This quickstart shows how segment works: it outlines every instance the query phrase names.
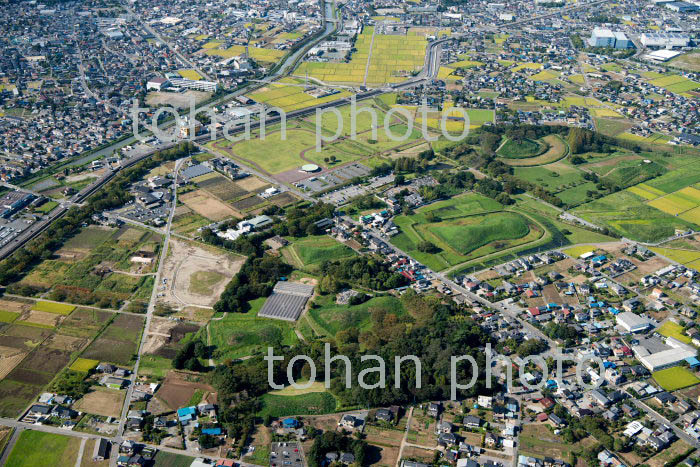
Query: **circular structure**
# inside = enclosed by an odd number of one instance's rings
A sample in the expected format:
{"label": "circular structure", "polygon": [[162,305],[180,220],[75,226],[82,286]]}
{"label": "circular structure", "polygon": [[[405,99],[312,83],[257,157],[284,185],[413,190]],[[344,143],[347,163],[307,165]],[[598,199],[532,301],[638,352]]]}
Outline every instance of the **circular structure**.
{"label": "circular structure", "polygon": [[316,172],[320,170],[319,166],[315,164],[306,164],[301,167],[301,171],[305,172],[310,173]]}

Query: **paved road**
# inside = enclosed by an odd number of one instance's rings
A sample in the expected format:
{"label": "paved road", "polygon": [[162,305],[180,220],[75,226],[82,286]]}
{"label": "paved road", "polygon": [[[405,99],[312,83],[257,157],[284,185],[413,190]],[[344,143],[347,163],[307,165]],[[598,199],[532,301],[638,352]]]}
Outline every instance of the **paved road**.
{"label": "paved road", "polygon": [[75,467],[81,467],[82,460],[86,443],[87,442],[87,438],[82,438],[81,442],[76,460],[75,465]]}
{"label": "paved road", "polygon": [[637,406],[637,408],[642,410],[659,424],[665,424],[671,427],[677,436],[684,441],[696,448],[700,448],[700,443],[682,430],[670,422],[669,420],[658,413],[642,401],[632,398],[632,402]]}
{"label": "paved road", "polygon": [[126,418],[134,388],[134,384],[137,378],[141,355],[146,341],[148,337],[148,333],[155,309],[155,305],[159,287],[161,283],[162,272],[168,250],[168,246],[170,238],[170,232],[177,202],[177,175],[186,158],[177,160],[175,165],[172,189],[173,193],[173,198],[171,206],[171,211],[169,215],[165,231],[165,235],[155,280],[150,301],[147,309],[145,325],[140,342],[136,360],[123,406],[116,440],[121,443],[125,429]]}
{"label": "paved road", "polygon": [[2,457],[0,457],[0,467],[5,465],[10,454],[20,435],[24,428],[22,427],[15,427],[14,431],[2,454]]}

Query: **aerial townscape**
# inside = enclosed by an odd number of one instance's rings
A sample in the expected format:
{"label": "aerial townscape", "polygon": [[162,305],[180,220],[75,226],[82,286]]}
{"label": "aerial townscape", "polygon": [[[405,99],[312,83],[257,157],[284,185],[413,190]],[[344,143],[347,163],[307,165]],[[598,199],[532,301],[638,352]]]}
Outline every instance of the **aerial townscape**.
{"label": "aerial townscape", "polygon": [[700,466],[700,0],[44,0],[3,0],[0,10],[0,394],[0,467],[61,467],[473,467]]}

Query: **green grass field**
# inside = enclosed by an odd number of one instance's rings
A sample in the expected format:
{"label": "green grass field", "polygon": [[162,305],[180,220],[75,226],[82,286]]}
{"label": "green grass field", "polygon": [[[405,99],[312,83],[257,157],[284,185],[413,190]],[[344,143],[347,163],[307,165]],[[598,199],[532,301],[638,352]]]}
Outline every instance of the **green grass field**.
{"label": "green grass field", "polygon": [[76,306],[61,303],[57,303],[42,301],[38,301],[33,305],[32,309],[35,310],[64,315],[68,315],[75,310]]}
{"label": "green grass field", "polygon": [[35,209],[36,212],[41,212],[39,213],[47,214],[49,213],[58,206],[58,202],[54,201],[48,201],[43,204]]}
{"label": "green grass field", "polygon": [[691,342],[691,338],[685,334],[683,327],[676,323],[671,321],[667,321],[655,331],[660,334],[667,337],[672,337],[684,343],[688,344]]}
{"label": "green grass field", "polygon": [[[439,270],[503,250],[536,241],[543,235],[543,229],[529,219],[515,212],[503,211],[501,205],[493,200],[477,194],[469,194],[433,204],[419,210],[410,216],[404,215],[398,216],[393,220],[402,232],[391,240],[401,249],[408,252],[415,258],[434,270]],[[423,241],[430,241],[442,251],[435,253],[427,253],[419,250],[418,245]]]}
{"label": "green grass field", "polygon": [[351,327],[363,331],[368,330],[372,327],[371,313],[372,309],[381,309],[400,316],[405,314],[404,307],[398,299],[392,296],[378,297],[373,298],[362,304],[354,306],[346,305],[339,305],[335,303],[335,295],[319,296],[314,302],[315,306],[309,310],[308,315],[316,325],[312,327],[320,333],[324,333],[329,337],[334,337],[337,332]]}
{"label": "green grass field", "polygon": [[21,434],[10,455],[5,466],[8,467],[33,467],[41,465],[50,466],[55,466],[74,465],[76,460],[80,444],[80,439],[66,436],[30,430],[25,430]]}
{"label": "green grass field", "polygon": [[700,379],[688,369],[681,367],[674,367],[662,370],[653,373],[652,376],[661,387],[668,391],[673,391],[695,385],[700,383]]}
{"label": "green grass field", "polygon": [[239,358],[259,352],[268,346],[292,345],[299,341],[291,324],[285,321],[266,318],[258,318],[257,314],[267,298],[261,298],[250,302],[251,310],[245,313],[228,313],[222,320],[213,320],[210,325],[211,343],[215,347],[214,358],[217,362]]}
{"label": "green grass field", "polygon": [[497,154],[502,157],[510,159],[523,159],[537,156],[546,150],[546,146],[539,142],[528,139],[518,142],[509,139],[498,149]]}
{"label": "green grass field", "polygon": [[273,417],[282,417],[296,415],[319,415],[335,412],[337,404],[336,399],[328,392],[311,392],[311,393],[289,396],[284,395],[266,394],[261,397],[263,407],[258,415],[262,417],[268,414]]}
{"label": "green grass field", "polygon": [[283,250],[284,257],[294,266],[300,269],[316,270],[323,261],[330,261],[350,257],[356,255],[355,251],[327,235],[319,235],[296,239],[292,238],[287,238],[291,244]]}

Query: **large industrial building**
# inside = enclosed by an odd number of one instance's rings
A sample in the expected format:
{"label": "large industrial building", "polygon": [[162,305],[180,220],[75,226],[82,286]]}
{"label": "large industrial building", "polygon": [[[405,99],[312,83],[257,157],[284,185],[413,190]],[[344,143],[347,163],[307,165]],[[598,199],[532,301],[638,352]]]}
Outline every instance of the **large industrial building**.
{"label": "large industrial building", "polygon": [[17,191],[13,191],[0,198],[0,217],[5,218],[9,217],[26,206],[36,198],[33,194]]}
{"label": "large industrial building", "polygon": [[589,45],[592,47],[607,47],[619,49],[625,49],[633,47],[633,43],[627,37],[623,32],[615,31],[615,32],[605,28],[594,28],[588,41]]}
{"label": "large industrial building", "polygon": [[616,321],[619,326],[624,329],[628,332],[633,333],[640,332],[644,331],[650,327],[650,323],[648,319],[629,311],[621,313],[616,316]]}
{"label": "large industrial building", "polygon": [[674,366],[679,364],[687,359],[697,356],[697,351],[694,347],[683,343],[672,337],[667,337],[664,342],[658,338],[641,339],[638,345],[634,345],[632,349],[637,359],[651,372],[657,371]]}
{"label": "large industrial building", "polygon": [[671,48],[678,47],[687,47],[690,43],[690,36],[678,33],[643,33],[640,37],[640,42],[645,47]]}

